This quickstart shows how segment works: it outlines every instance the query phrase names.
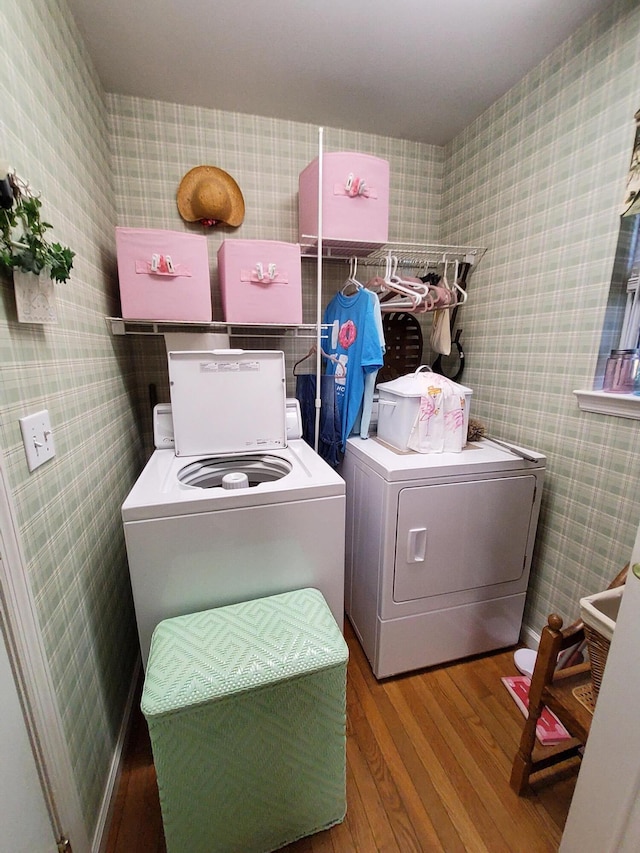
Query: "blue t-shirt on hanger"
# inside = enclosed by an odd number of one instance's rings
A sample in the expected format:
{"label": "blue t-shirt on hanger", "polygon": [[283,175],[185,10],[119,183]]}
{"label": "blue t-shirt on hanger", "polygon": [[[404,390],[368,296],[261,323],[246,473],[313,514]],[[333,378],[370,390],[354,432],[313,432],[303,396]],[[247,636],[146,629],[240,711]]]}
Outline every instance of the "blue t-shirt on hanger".
{"label": "blue t-shirt on hanger", "polygon": [[328,357],[326,363],[326,374],[334,376],[337,403],[341,418],[341,437],[343,446],[354,425],[363,400],[366,374],[377,372],[383,366],[383,350],[374,312],[374,306],[369,293],[363,288],[349,297],[338,291],[325,309],[323,324],[333,327],[323,329],[322,337],[324,354]]}

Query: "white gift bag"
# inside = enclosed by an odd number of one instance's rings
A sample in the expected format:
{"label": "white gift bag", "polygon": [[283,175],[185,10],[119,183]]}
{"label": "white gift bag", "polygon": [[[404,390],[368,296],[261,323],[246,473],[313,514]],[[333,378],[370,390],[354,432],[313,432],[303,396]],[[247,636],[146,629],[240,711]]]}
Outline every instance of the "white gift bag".
{"label": "white gift bag", "polygon": [[446,377],[430,372],[420,374],[420,380],[423,384],[418,411],[408,441],[408,448],[421,453],[460,452],[466,443],[465,389]]}

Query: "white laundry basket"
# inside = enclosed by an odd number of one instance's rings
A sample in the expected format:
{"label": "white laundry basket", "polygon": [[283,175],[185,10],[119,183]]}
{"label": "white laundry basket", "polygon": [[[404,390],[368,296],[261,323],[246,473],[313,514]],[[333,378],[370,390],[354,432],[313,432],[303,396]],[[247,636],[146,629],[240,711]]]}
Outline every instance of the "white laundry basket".
{"label": "white laundry basket", "polygon": [[598,695],[611,642],[615,628],[618,612],[624,589],[624,585],[585,597],[580,600],[580,608],[591,665],[591,678],[594,700]]}
{"label": "white laundry basket", "polygon": [[409,440],[420,409],[420,404],[425,388],[425,370],[434,381],[444,380],[454,386],[464,398],[463,446],[466,442],[472,389],[461,385],[432,372],[430,368],[424,365],[417,368],[414,372],[385,383],[378,384],[378,418],[377,435],[383,441],[400,450],[405,451],[409,450]]}

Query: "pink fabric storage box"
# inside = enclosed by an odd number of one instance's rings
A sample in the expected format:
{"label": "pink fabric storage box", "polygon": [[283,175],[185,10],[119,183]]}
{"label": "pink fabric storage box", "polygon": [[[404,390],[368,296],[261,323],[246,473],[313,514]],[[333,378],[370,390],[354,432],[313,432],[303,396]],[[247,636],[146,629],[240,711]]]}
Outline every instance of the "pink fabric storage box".
{"label": "pink fabric storage box", "polygon": [[140,229],[116,227],[116,244],[122,315],[123,319],[139,319],[202,322],[212,322],[211,292],[207,240],[204,236],[166,230]]}
{"label": "pink fabric storage box", "polygon": [[[383,245],[388,239],[389,199],[389,165],[387,161],[370,155],[351,152],[323,154],[323,184],[322,189],[323,215],[323,240],[350,241],[362,241]],[[309,236],[318,237],[318,157],[299,174],[299,234],[301,243],[309,243]]]}
{"label": "pink fabric storage box", "polygon": [[302,324],[301,258],[300,245],[275,241],[231,239],[223,241],[218,251],[218,271],[225,322],[238,323],[271,323]]}

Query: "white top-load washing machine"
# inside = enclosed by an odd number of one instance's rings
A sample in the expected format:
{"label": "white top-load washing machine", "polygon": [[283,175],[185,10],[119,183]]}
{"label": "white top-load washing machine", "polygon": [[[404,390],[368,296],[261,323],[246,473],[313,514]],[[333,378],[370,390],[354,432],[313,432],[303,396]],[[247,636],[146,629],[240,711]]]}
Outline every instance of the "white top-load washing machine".
{"label": "white top-load washing machine", "polygon": [[341,471],[347,484],[347,531],[346,535],[345,608],[377,678],[381,678],[515,644],[519,637],[542,492],[545,456],[525,450],[531,462],[486,440],[467,444],[460,453],[447,452],[426,454],[395,450],[374,437],[369,439],[349,438]]}
{"label": "white top-load washing machine", "polygon": [[172,414],[160,407],[156,419],[156,449],[122,506],[125,539],[143,662],[146,666],[152,630],[162,619],[305,587],[316,587],[322,592],[339,626],[343,627],[345,481],[299,437],[287,441],[287,415],[283,353],[272,351],[215,350],[168,353]]}

